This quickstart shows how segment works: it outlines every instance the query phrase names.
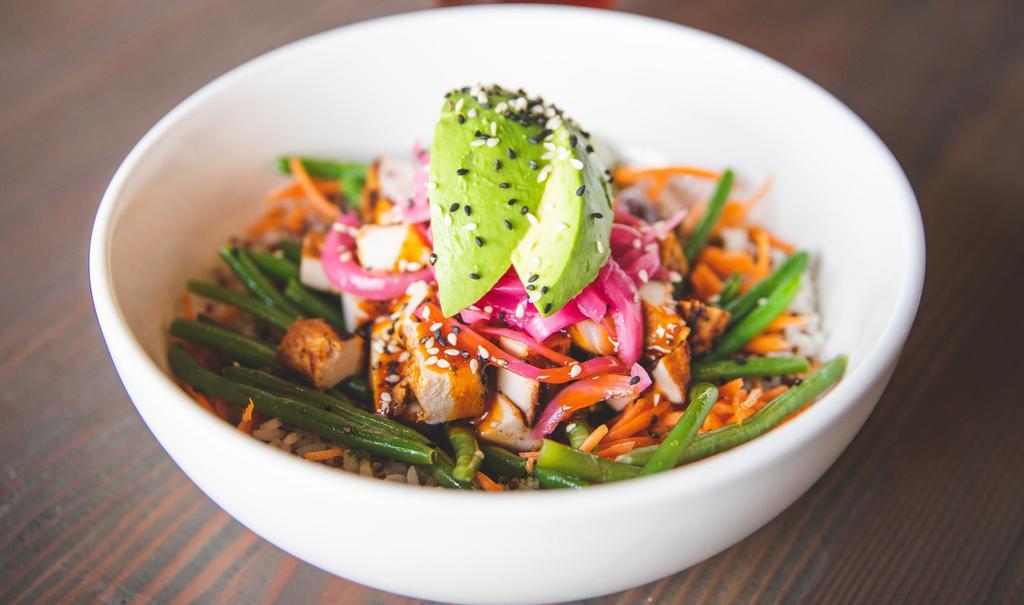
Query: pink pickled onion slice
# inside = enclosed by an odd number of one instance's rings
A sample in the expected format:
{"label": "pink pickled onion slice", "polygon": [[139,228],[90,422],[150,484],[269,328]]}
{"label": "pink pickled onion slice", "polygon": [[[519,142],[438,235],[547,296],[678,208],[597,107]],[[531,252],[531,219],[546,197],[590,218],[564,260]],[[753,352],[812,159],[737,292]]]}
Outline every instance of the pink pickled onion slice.
{"label": "pink pickled onion slice", "polygon": [[611,398],[625,398],[632,399],[638,396],[651,385],[651,380],[646,371],[638,364],[633,364],[629,375],[619,375],[611,374],[578,381],[560,391],[547,405],[532,431],[534,438],[543,438],[550,434],[575,411],[591,406],[603,400]]}
{"label": "pink pickled onion slice", "polygon": [[608,301],[611,316],[615,325],[618,344],[618,355],[625,364],[632,365],[639,359],[643,343],[643,324],[638,292],[634,283],[613,259],[609,259],[598,275],[596,282],[602,294]]}
{"label": "pink pickled onion slice", "polygon": [[573,300],[582,314],[588,319],[595,322],[599,322],[603,319],[607,312],[608,305],[595,286],[591,283]]}
{"label": "pink pickled onion slice", "polygon": [[498,338],[506,338],[521,343],[531,351],[559,364],[568,364],[575,363],[576,360],[568,356],[558,352],[535,340],[525,333],[509,328],[491,327],[483,326],[475,329],[480,333],[487,336]]}
{"label": "pink pickled onion slice", "polygon": [[403,222],[411,224],[422,223],[429,221],[430,217],[427,183],[429,179],[429,153],[416,144],[413,151],[419,163],[413,177],[413,194],[411,206],[404,211]]}
{"label": "pink pickled onion slice", "polygon": [[321,253],[321,260],[325,274],[330,282],[341,291],[372,300],[389,300],[397,298],[404,294],[409,285],[418,281],[434,281],[433,269],[427,268],[414,272],[403,273],[366,270],[355,261],[353,230],[360,225],[360,221],[351,213],[342,213],[338,218],[326,235]]}

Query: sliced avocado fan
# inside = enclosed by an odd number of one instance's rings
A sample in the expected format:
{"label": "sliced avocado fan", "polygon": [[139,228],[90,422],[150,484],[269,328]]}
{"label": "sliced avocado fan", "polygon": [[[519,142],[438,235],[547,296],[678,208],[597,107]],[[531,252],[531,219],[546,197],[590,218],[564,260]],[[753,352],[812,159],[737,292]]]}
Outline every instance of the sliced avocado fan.
{"label": "sliced avocado fan", "polygon": [[610,255],[609,238],[613,220],[612,201],[605,168],[588,143],[589,135],[558,110],[541,99],[495,87],[482,88],[475,85],[447,93],[431,149],[429,195],[439,297],[443,312],[448,317],[479,301],[513,265],[534,305],[544,317],[556,312],[592,282]]}

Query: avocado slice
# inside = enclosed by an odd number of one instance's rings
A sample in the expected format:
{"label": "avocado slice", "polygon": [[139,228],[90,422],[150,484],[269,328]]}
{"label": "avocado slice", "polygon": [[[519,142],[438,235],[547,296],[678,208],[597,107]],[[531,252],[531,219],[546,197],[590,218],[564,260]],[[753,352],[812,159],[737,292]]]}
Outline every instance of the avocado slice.
{"label": "avocado slice", "polygon": [[533,304],[544,317],[558,311],[596,277],[610,255],[609,240],[613,216],[610,191],[604,166],[589,144],[589,136],[556,108],[539,99],[497,87],[468,87],[447,93],[436,128],[431,153],[429,194],[440,303],[447,317],[480,300],[513,264]]}

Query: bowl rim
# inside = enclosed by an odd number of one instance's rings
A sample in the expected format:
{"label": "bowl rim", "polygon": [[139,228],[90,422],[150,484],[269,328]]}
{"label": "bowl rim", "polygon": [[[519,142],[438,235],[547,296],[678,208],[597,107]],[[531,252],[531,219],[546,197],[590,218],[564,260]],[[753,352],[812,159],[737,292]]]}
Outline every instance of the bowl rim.
{"label": "bowl rim", "polygon": [[[590,498],[589,506],[614,507],[634,501],[635,490],[644,490],[648,499],[670,498],[688,492],[708,489],[774,462],[828,428],[881,381],[897,359],[911,327],[920,300],[925,268],[925,240],[922,220],[914,192],[899,163],[877,134],[855,113],[825,89],[797,71],[768,56],[729,39],[694,28],[646,16],[607,10],[560,6],[524,5],[484,5],[424,10],[378,18],[334,28],[273,49],[235,67],[199,88],[162,117],[133,147],[117,169],[103,195],[95,217],[89,249],[89,275],[94,306],[104,338],[118,372],[129,371],[155,391],[151,398],[171,398],[182,404],[182,420],[192,423],[204,423],[240,448],[249,459],[265,464],[267,474],[279,472],[294,473],[297,479],[320,485],[336,485],[354,495],[385,497],[390,494],[445,506],[453,502],[485,502],[497,512],[513,507],[530,515],[569,499]],[[451,13],[477,13],[493,18],[520,12],[560,13],[575,19],[608,19],[632,26],[670,30],[673,34],[693,37],[741,55],[749,61],[797,82],[804,94],[814,95],[838,111],[866,138],[886,164],[901,193],[893,203],[906,226],[909,271],[902,277],[895,306],[877,341],[841,382],[800,416],[751,441],[711,457],[665,473],[577,490],[531,490],[493,494],[427,489],[367,478],[303,460],[240,433],[199,407],[146,352],[130,328],[112,289],[109,254],[113,233],[124,202],[123,194],[137,167],[151,149],[198,106],[269,61],[325,39],[364,29],[387,28],[397,23],[442,18]]]}

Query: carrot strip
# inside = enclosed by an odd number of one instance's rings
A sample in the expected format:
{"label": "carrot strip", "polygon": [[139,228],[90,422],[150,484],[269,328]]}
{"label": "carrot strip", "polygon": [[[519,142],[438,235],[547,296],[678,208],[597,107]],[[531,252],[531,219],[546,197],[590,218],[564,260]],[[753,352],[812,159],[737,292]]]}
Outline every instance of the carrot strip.
{"label": "carrot strip", "polygon": [[796,252],[796,247],[792,244],[784,240],[778,238],[769,234],[769,240],[772,246],[781,250],[789,254]]}
{"label": "carrot strip", "polygon": [[615,168],[612,179],[622,186],[629,186],[635,184],[644,178],[652,177],[656,179],[666,179],[672,176],[693,176],[699,178],[715,180],[720,179],[720,173],[711,170],[695,167],[679,165],[665,167],[638,169],[621,166]]}
{"label": "carrot strip", "polygon": [[535,467],[536,461],[539,456],[539,452],[535,451],[533,452],[522,452],[517,455],[522,458],[526,459],[526,465],[525,469],[527,473],[532,473]]}
{"label": "carrot strip", "polygon": [[247,406],[244,411],[241,419],[237,427],[241,432],[251,435],[253,428],[253,418],[254,404],[251,397]]}
{"label": "carrot strip", "polygon": [[745,346],[745,350],[754,353],[762,355],[780,351],[787,349],[789,345],[788,341],[780,335],[774,334],[760,334],[749,341]]}
{"label": "carrot strip", "polygon": [[180,382],[181,387],[203,408],[216,415],[217,413],[212,404],[206,396],[193,389],[191,386],[184,382]]}
{"label": "carrot strip", "polygon": [[606,424],[602,424],[593,430],[586,438],[580,446],[579,450],[586,452],[592,451],[597,444],[608,434],[609,430]]}
{"label": "carrot strip", "polygon": [[306,224],[307,214],[306,209],[296,204],[283,219],[283,222],[286,229],[294,233],[298,233],[303,232]]}
{"label": "carrot strip", "polygon": [[716,414],[709,414],[706,418],[702,426],[699,431],[701,433],[717,429],[722,427],[723,425],[721,421]]}
{"label": "carrot strip", "polygon": [[504,487],[497,483],[481,472],[478,471],[475,476],[476,483],[485,491],[496,492],[504,491]]}
{"label": "carrot strip", "polygon": [[633,418],[626,422],[619,424],[609,431],[605,438],[610,441],[631,436],[641,431],[650,427],[655,421],[656,417],[668,410],[669,406],[666,401],[653,407],[637,415]]}
{"label": "carrot strip", "polygon": [[764,392],[761,396],[760,400],[762,404],[766,403],[774,399],[789,389],[789,387],[785,385],[780,385],[775,387]]}
{"label": "carrot strip", "polygon": [[298,158],[293,156],[288,159],[290,169],[297,182],[301,185],[311,203],[314,208],[328,218],[335,218],[340,212],[339,208],[329,202],[317,188],[305,169],[302,163]]}
{"label": "carrot strip", "polygon": [[[295,200],[304,198],[306,195],[305,191],[301,184],[296,181],[293,181],[282,186],[268,194],[266,199],[268,203],[275,203],[284,200],[290,199]],[[338,182],[331,180],[313,180],[312,182],[318,191],[325,195],[330,195],[340,193],[340,186]]]}
{"label": "carrot strip", "polygon": [[752,274],[757,271],[757,266],[753,257],[747,251],[729,251],[716,247],[706,247],[699,256],[698,261],[706,264],[721,277],[727,277],[733,273]]}
{"label": "carrot strip", "polygon": [[702,300],[707,300],[719,292],[723,286],[723,281],[707,264],[698,262],[691,272],[690,279],[697,297]]}
{"label": "carrot strip", "polygon": [[681,419],[684,414],[681,410],[677,412],[672,412],[659,417],[656,427],[660,433],[662,429],[671,429]]}
{"label": "carrot strip", "polygon": [[183,294],[182,298],[183,310],[183,315],[186,319],[191,320],[196,320],[196,314],[194,309],[192,305],[192,301],[191,297],[190,292],[186,290]]}
{"label": "carrot strip", "polygon": [[259,237],[278,227],[287,214],[286,208],[282,206],[277,206],[269,210],[259,221],[248,228],[247,232],[250,237]]}
{"label": "carrot strip", "polygon": [[619,445],[623,443],[632,443],[637,447],[641,447],[658,443],[658,440],[652,437],[644,436],[634,436],[625,438],[607,441],[602,444],[605,447],[609,447]]}
{"label": "carrot strip", "polygon": [[787,327],[803,325],[809,321],[809,317],[793,314],[782,314],[774,320],[765,328],[764,332],[775,332],[780,331]]}
{"label": "carrot strip", "polygon": [[726,383],[719,388],[719,394],[722,399],[732,397],[738,393],[742,387],[743,383],[742,378],[737,378]]}
{"label": "carrot strip", "polygon": [[330,448],[330,449],[308,452],[302,455],[305,459],[313,461],[323,461],[339,457],[345,454],[345,450],[338,448]]}
{"label": "carrot strip", "polygon": [[770,271],[770,241],[766,232],[759,228],[751,228],[751,234],[755,242],[757,250],[756,265],[756,274],[761,277],[767,276]]}
{"label": "carrot strip", "polygon": [[745,223],[748,207],[745,203],[735,200],[729,200],[725,205],[718,224],[718,230],[724,227],[738,227]]}
{"label": "carrot strip", "polygon": [[613,429],[623,423],[627,422],[638,414],[650,408],[653,403],[652,398],[648,397],[641,397],[630,402],[619,416],[611,422],[610,428]]}
{"label": "carrot strip", "polygon": [[635,443],[631,441],[624,441],[611,446],[609,446],[595,452],[596,455],[607,458],[614,458],[630,451],[636,447]]}

